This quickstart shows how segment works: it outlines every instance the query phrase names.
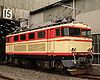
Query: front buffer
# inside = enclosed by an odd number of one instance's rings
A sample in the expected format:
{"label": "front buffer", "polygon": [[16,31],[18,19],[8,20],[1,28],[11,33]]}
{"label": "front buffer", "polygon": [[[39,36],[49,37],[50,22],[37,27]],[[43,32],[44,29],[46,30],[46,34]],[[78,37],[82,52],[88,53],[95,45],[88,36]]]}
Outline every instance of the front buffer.
{"label": "front buffer", "polygon": [[93,69],[92,68],[92,64],[93,56],[91,52],[89,53],[80,53],[80,56],[79,53],[72,53],[72,56],[68,57],[65,58],[67,59],[61,60],[63,65],[65,65],[63,66],[67,68],[67,72],[68,70],[72,75],[79,74],[83,74],[87,72],[87,70]]}

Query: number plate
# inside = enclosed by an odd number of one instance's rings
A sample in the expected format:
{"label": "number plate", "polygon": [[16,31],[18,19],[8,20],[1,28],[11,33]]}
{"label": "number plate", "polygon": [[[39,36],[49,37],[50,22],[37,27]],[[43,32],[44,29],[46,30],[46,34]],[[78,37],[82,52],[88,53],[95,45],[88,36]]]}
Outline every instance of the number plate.
{"label": "number plate", "polygon": [[12,10],[10,9],[3,9],[3,18],[10,19],[12,19]]}

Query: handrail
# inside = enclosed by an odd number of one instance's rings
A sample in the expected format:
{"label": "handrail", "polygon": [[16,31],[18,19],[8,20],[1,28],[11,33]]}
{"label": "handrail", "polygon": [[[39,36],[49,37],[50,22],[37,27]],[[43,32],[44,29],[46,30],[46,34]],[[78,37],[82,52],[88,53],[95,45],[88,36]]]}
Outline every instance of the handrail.
{"label": "handrail", "polygon": [[72,53],[74,58],[74,62],[76,65],[76,58],[74,53]]}
{"label": "handrail", "polygon": [[90,52],[90,53],[92,57],[92,61],[94,58],[92,52]]}

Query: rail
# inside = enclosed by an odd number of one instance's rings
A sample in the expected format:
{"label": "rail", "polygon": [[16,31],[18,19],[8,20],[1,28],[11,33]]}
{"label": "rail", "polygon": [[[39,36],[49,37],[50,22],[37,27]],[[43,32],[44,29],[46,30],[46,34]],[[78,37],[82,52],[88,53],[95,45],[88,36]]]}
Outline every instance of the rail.
{"label": "rail", "polygon": [[9,80],[15,80],[9,77],[3,76],[5,75],[0,75],[0,79]]}
{"label": "rail", "polygon": [[73,76],[76,77],[85,79],[96,80],[100,80],[100,76],[98,75],[93,75],[87,74],[83,74],[81,75],[77,75]]}

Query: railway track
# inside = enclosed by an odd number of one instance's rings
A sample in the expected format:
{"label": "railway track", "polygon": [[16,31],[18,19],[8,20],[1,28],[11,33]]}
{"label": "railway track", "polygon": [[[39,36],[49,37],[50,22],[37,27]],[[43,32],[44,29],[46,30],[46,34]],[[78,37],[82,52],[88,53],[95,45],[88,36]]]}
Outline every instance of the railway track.
{"label": "railway track", "polygon": [[73,77],[77,76],[76,77],[85,79],[94,80],[100,80],[100,76],[98,75],[94,75],[84,74],[82,75],[76,75]]}
{"label": "railway track", "polygon": [[0,80],[14,80],[14,79],[1,75],[0,76]]}

